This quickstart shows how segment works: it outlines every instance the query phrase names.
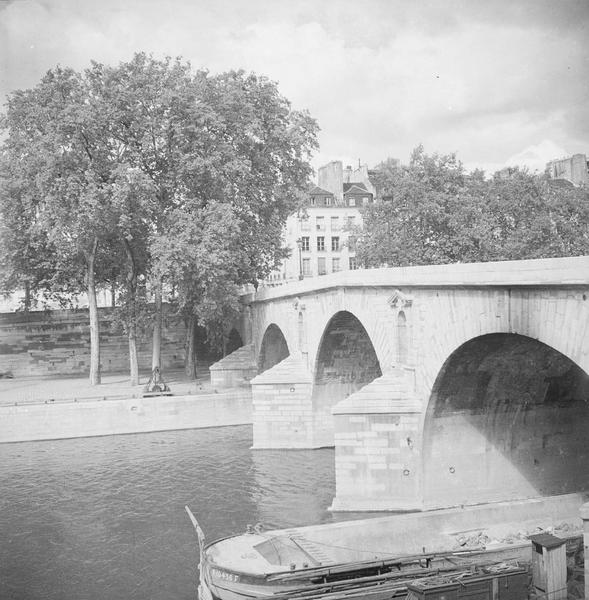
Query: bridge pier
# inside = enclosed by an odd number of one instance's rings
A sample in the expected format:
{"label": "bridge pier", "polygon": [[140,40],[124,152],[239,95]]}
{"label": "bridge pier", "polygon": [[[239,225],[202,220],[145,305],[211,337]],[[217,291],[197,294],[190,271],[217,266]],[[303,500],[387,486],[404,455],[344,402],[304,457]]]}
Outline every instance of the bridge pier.
{"label": "bridge pier", "polygon": [[421,404],[414,395],[413,370],[401,368],[394,368],[339,403],[334,407],[336,495],[330,510],[337,511],[412,510],[422,508],[421,491],[421,443],[419,430]]}
{"label": "bridge pier", "polygon": [[253,345],[249,344],[239,348],[222,359],[213,364],[209,367],[212,388],[216,390],[220,389],[244,386],[257,374],[257,366],[254,352]]}
{"label": "bridge pier", "polygon": [[302,356],[299,352],[297,355],[291,355],[251,380],[252,392],[253,434],[253,449],[278,448],[314,448],[323,445],[315,434],[315,420],[312,402],[312,377]]}

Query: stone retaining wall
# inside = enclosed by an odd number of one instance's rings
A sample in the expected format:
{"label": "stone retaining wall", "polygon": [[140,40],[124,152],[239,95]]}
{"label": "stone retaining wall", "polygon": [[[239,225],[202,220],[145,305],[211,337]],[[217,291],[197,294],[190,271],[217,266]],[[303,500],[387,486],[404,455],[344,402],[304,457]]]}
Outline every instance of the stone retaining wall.
{"label": "stone retaining wall", "polygon": [[[34,311],[27,313],[0,313],[0,374],[10,373],[15,377],[81,374],[89,372],[90,356],[90,340],[88,310],[83,309],[53,311]],[[111,326],[112,310],[108,308],[99,308],[101,352],[101,368],[104,373],[128,371],[129,365],[127,336],[120,330]],[[162,346],[162,365],[164,369],[182,368],[184,363],[185,328],[183,323],[169,319],[164,328]],[[139,368],[149,370],[151,366],[151,335],[138,340]]]}

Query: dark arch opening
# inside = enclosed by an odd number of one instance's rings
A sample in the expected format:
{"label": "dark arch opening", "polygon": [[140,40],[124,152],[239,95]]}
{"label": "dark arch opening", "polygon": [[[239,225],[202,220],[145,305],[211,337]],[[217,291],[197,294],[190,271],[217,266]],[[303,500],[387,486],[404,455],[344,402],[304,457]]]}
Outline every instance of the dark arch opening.
{"label": "dark arch opening", "polygon": [[351,312],[340,311],[328,323],[322,337],[317,355],[313,393],[313,408],[317,423],[322,423],[326,432],[332,429],[333,418],[331,412],[333,405],[366,385],[382,374],[379,362],[374,347],[363,325]]}
{"label": "dark arch opening", "polygon": [[280,328],[274,324],[270,324],[266,330],[263,337],[258,361],[258,368],[260,373],[266,371],[286,358],[290,354],[286,340]]}
{"label": "dark arch opening", "polygon": [[315,373],[315,385],[328,385],[335,384],[338,388],[345,389],[346,393],[340,397],[345,397],[382,375],[380,365],[374,348],[369,336],[361,322],[351,312],[342,311],[333,316],[327,325],[321,340],[317,357]]}
{"label": "dark arch opening", "polygon": [[555,495],[589,490],[589,393],[589,376],[567,357],[549,346],[531,338],[513,334],[492,334],[477,337],[462,345],[448,358],[436,380],[426,415],[424,430],[424,497],[426,506],[430,507]]}
{"label": "dark arch opening", "polygon": [[235,351],[243,346],[243,342],[241,336],[238,331],[233,327],[226,338],[225,350],[225,354],[228,355]]}

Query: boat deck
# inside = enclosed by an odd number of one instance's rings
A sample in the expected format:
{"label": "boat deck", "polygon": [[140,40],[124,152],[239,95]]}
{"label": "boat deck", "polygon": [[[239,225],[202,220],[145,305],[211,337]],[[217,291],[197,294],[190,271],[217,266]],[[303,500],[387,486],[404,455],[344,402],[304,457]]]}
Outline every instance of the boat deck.
{"label": "boat deck", "polygon": [[510,547],[517,556],[531,548],[527,536],[542,531],[561,533],[563,538],[581,532],[582,523],[579,514],[579,508],[588,498],[586,494],[570,494],[555,497],[406,514],[386,517],[246,534],[229,538],[210,545],[206,548],[207,562],[237,573],[263,575],[372,560],[386,560],[395,557],[466,551],[496,552],[504,556],[509,556]]}

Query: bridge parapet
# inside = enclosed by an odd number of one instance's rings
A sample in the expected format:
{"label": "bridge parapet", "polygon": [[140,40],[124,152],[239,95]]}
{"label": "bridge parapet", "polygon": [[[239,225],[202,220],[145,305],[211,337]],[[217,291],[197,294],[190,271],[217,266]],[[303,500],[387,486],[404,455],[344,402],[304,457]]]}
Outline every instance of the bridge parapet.
{"label": "bridge parapet", "polygon": [[277,288],[262,288],[248,299],[255,303],[289,297],[303,296],[341,287],[353,288],[386,287],[485,287],[489,286],[510,287],[559,287],[589,285],[589,256],[510,261],[500,261],[480,263],[465,263],[389,268],[364,269],[352,271],[343,271],[319,277],[296,281]]}

